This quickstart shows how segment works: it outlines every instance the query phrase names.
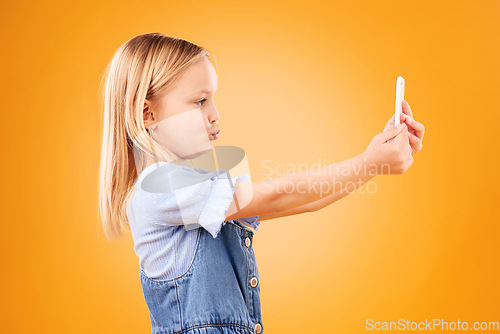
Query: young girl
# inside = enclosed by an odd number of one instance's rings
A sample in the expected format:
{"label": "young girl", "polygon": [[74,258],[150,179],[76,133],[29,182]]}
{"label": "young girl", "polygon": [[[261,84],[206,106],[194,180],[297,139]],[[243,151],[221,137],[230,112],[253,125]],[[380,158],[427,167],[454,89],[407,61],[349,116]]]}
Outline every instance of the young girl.
{"label": "young girl", "polygon": [[100,206],[103,225],[108,238],[118,237],[125,229],[130,229],[134,242],[134,249],[139,259],[139,275],[152,326],[152,333],[264,333],[260,297],[260,280],[253,245],[254,233],[262,220],[315,211],[335,202],[375,176],[382,174],[402,174],[413,164],[412,155],[420,150],[424,127],[413,119],[409,105],[404,100],[400,126],[394,126],[394,115],[388,122],[383,132],[376,135],[363,153],[338,163],[286,175],[260,182],[250,182],[250,173],[232,176],[225,169],[217,169],[209,158],[220,129],[217,123],[219,116],[214,101],[218,75],[209,59],[210,53],[204,48],[183,40],[155,32],[134,37],[119,48],[108,66],[105,86],[104,125],[100,177]]}

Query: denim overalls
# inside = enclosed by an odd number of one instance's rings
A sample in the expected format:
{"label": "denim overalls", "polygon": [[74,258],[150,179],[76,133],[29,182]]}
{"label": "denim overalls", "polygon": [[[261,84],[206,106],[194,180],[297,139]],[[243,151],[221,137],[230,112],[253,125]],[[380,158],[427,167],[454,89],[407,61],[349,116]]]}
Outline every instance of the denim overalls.
{"label": "denim overalls", "polygon": [[264,327],[262,323],[260,297],[260,283],[256,260],[252,245],[254,232],[237,220],[228,220],[222,227],[219,234],[215,239],[205,228],[198,228],[196,250],[191,264],[183,274],[173,279],[161,281],[148,278],[140,268],[140,274],[141,284],[152,325],[152,333],[212,334],[219,333],[230,334],[237,333],[241,334],[264,333]]}

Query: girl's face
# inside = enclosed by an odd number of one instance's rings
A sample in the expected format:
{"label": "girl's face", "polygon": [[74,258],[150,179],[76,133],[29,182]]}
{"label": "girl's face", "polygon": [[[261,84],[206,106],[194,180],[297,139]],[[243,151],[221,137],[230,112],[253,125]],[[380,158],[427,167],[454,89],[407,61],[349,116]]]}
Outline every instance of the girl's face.
{"label": "girl's face", "polygon": [[168,91],[154,102],[146,100],[144,105],[143,118],[146,129],[152,128],[154,139],[180,157],[191,158],[202,152],[211,149],[211,142],[217,139],[220,128],[216,123],[220,118],[214,102],[214,97],[217,86],[217,78],[215,70],[207,58],[190,66]]}

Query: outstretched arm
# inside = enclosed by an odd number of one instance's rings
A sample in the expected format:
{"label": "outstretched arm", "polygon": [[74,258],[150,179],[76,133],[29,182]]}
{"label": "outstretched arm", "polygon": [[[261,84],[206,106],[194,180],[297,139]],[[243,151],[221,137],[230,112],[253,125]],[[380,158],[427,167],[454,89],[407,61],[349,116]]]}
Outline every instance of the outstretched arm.
{"label": "outstretched arm", "polygon": [[[338,192],[318,200],[314,202],[303,205],[284,211],[266,214],[261,215],[258,220],[260,221],[278,218],[286,216],[301,214],[301,213],[314,212],[319,210],[334,203],[335,202],[351,193],[353,191],[342,190]],[[356,189],[358,188],[356,185]]]}
{"label": "outstretched arm", "polygon": [[[272,180],[253,183],[249,182],[238,182],[234,189],[234,198],[229,208],[226,212],[226,220],[255,216],[260,216],[261,220],[279,217],[284,215],[288,215],[314,211],[331,203],[350,192],[354,187],[358,187],[372,178],[378,173],[377,169],[379,164],[371,159],[371,154],[365,152],[352,158],[333,164],[281,176]],[[390,152],[398,156],[393,172],[406,163],[408,151],[401,155],[398,149],[389,148]],[[388,146],[405,147],[404,143],[408,143],[407,134],[394,139]],[[392,138],[404,133],[405,126],[392,130],[384,136]],[[379,136],[380,140],[385,139]],[[238,207],[235,200],[237,199]]]}
{"label": "outstretched arm", "polygon": [[[260,221],[304,213],[317,211],[335,202],[356,190],[360,186],[365,183],[368,179],[360,178],[359,182],[355,183],[348,189],[343,189],[318,200],[289,209],[276,212],[261,214],[259,218]],[[401,122],[406,124],[408,129],[409,143],[411,147],[412,154],[417,153],[422,147],[421,141],[422,142],[424,131],[424,127],[421,123],[417,122],[413,119],[411,110],[407,102],[403,100],[402,107]],[[384,128],[384,132],[389,131],[393,128],[394,121],[394,117],[393,115]]]}

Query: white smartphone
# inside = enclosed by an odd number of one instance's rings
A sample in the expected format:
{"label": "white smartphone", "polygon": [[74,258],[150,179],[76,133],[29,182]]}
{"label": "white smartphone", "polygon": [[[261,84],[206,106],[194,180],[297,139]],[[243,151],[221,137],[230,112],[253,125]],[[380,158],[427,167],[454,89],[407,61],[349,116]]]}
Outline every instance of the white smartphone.
{"label": "white smartphone", "polygon": [[404,95],[405,81],[403,77],[399,76],[397,77],[396,86],[396,90],[395,111],[395,126],[399,125],[400,123],[400,115],[402,111],[402,102],[404,99]]}

